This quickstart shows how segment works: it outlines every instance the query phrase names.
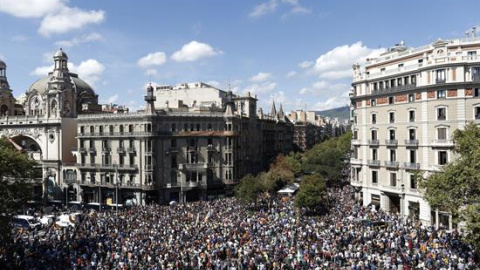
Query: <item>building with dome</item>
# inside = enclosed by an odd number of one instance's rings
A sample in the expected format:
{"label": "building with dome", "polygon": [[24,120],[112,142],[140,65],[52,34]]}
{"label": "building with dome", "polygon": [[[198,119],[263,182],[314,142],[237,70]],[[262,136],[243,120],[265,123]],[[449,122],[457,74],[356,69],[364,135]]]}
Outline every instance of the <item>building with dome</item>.
{"label": "building with dome", "polygon": [[238,96],[229,91],[221,90],[204,83],[184,83],[174,86],[148,86],[145,98],[145,109],[132,113],[125,108],[115,108],[98,104],[98,96],[92,88],[77,75],[68,70],[68,55],[60,48],[54,55],[54,70],[32,84],[24,95],[15,100],[7,80],[5,63],[0,61],[0,136],[5,136],[39,163],[36,178],[31,180],[36,201],[59,200],[66,204],[70,201],[93,202],[105,204],[135,202],[140,204],[212,199],[232,192],[232,188],[245,174],[255,174],[267,169],[271,161],[280,153],[288,154],[292,150],[294,127],[282,110],[277,112],[274,103],[270,114],[264,114],[261,108],[257,112],[257,98],[250,95]]}

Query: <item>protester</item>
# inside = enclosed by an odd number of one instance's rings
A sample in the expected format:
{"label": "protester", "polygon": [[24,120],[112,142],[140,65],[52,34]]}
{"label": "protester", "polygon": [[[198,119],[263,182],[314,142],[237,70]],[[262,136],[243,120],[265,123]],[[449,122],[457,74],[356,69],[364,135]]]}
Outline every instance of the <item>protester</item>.
{"label": "protester", "polygon": [[328,197],[334,206],[321,216],[306,216],[296,210],[291,199],[275,198],[270,207],[258,210],[242,204],[235,197],[208,202],[196,202],[171,206],[150,205],[146,206],[136,206],[120,211],[116,219],[115,211],[95,212],[84,212],[81,220],[77,220],[75,227],[58,229],[53,225],[46,229],[44,235],[31,232],[15,233],[13,246],[0,254],[0,268],[5,269],[229,269],[363,269],[477,269],[472,247],[462,242],[456,230],[449,232],[442,228],[437,229],[410,222],[403,224],[399,216],[356,205],[347,187],[328,190]]}

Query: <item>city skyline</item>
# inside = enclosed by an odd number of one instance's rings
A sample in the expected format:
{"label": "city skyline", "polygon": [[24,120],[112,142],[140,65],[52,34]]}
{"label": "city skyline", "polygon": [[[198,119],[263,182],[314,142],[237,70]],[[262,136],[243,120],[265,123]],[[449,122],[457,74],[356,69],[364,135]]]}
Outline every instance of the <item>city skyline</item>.
{"label": "city skyline", "polygon": [[[7,63],[7,76],[15,97],[25,92],[32,83],[52,70],[54,52],[61,47],[69,54],[70,69],[91,85],[99,95],[100,102],[126,105],[134,110],[142,108],[145,85],[150,81],[155,84],[174,84],[186,82],[201,81],[226,90],[230,87],[238,95],[248,91],[258,95],[260,108],[269,109],[273,98],[288,111],[296,109],[319,110],[335,108],[349,103],[348,93],[352,79],[351,64],[377,55],[403,39],[409,48],[433,42],[439,38],[447,39],[463,37],[465,30],[480,25],[474,13],[480,3],[473,1],[462,1],[462,6],[452,9],[448,1],[406,1],[399,5],[393,1],[372,1],[367,4],[355,1],[329,3],[291,0],[249,1],[209,1],[200,3],[192,1],[135,2],[135,5],[109,1],[91,2],[55,0],[39,1],[18,1],[0,0],[0,58]],[[463,20],[438,20],[438,14],[462,15]],[[392,19],[397,14],[405,14],[405,19]]]}

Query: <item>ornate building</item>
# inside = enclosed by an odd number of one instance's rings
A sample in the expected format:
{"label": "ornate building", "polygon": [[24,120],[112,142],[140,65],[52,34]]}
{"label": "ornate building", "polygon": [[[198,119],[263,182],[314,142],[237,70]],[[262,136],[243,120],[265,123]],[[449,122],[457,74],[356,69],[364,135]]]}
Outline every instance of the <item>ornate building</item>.
{"label": "ornate building", "polygon": [[364,67],[353,65],[354,76],[350,95],[353,137],[352,144],[353,151],[352,160],[351,183],[357,190],[357,195],[364,205],[373,204],[387,211],[400,213],[403,217],[418,220],[425,224],[440,225],[451,225],[449,215],[438,209],[431,208],[417,188],[414,174],[418,169],[426,175],[439,170],[445,164],[454,159],[452,134],[457,129],[461,129],[470,121],[478,122],[480,118],[480,39],[476,37],[468,37],[464,39],[442,40],[417,48],[408,48],[401,42],[376,59],[369,59]]}
{"label": "ornate building", "polygon": [[54,70],[31,85],[26,94],[16,100],[13,96],[6,77],[6,64],[0,61],[0,135],[6,136],[39,162],[37,179],[32,180],[36,199],[109,203],[135,201],[139,203],[198,200],[224,196],[232,191],[232,187],[246,174],[259,172],[268,168],[269,163],[279,153],[286,154],[292,150],[293,125],[284,114],[273,109],[271,114],[263,114],[261,109],[257,111],[257,98],[249,95],[237,96],[230,91],[224,91],[203,83],[190,83],[173,86],[148,87],[145,99],[145,110],[129,113],[129,109],[98,105],[98,97],[90,86],[68,70],[68,56],[60,49],[54,55]]}

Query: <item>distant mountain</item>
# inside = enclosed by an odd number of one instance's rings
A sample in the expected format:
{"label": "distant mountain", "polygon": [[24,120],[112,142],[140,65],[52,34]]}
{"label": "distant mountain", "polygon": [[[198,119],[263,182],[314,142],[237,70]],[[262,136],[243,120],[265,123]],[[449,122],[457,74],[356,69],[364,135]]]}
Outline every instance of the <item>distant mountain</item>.
{"label": "distant mountain", "polygon": [[349,107],[347,106],[343,106],[345,107],[341,107],[328,110],[320,111],[316,111],[316,114],[325,117],[335,118],[344,119],[349,119]]}

